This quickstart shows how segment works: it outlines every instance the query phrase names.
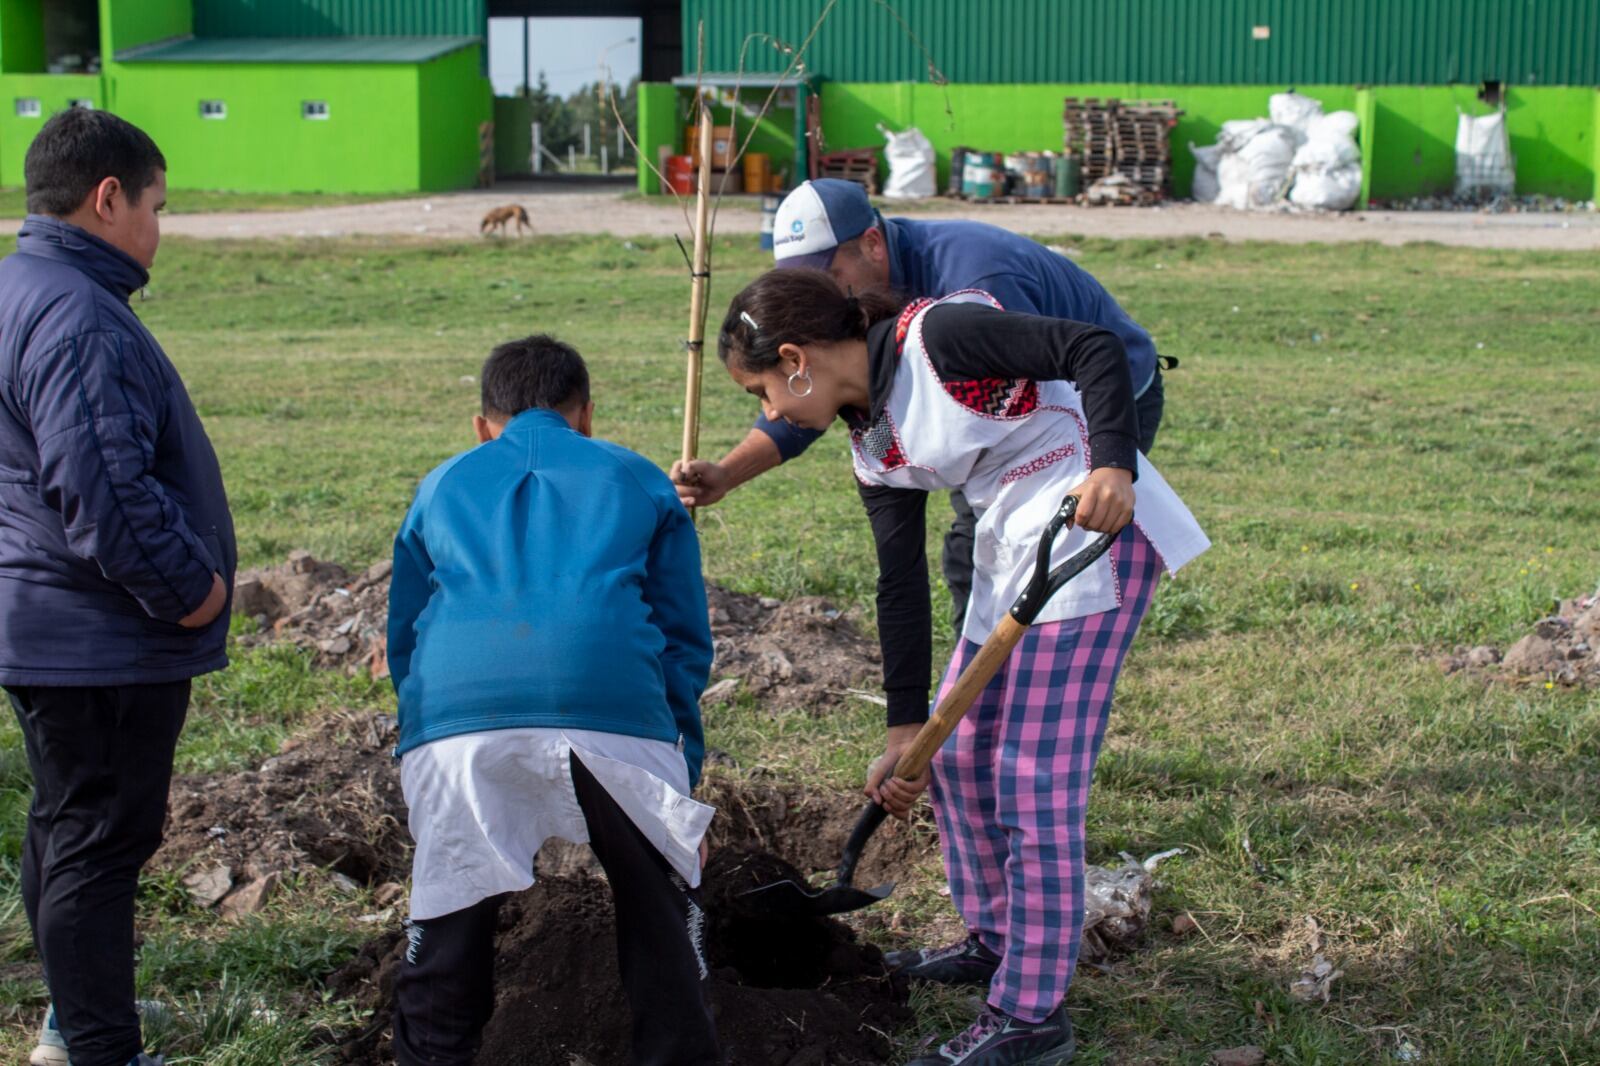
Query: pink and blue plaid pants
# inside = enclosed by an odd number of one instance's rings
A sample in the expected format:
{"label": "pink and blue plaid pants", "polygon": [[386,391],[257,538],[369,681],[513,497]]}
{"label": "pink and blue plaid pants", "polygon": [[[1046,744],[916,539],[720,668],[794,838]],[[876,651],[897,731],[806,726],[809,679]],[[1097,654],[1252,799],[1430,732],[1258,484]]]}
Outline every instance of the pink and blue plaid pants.
{"label": "pink and blue plaid pants", "polygon": [[[1121,606],[1095,615],[1033,626],[934,759],[931,793],[952,897],[969,930],[1002,959],[988,996],[989,1005],[1025,1021],[1042,1022],[1063,1001],[1077,961],[1084,916],[1085,814],[1092,772],[1101,745],[1121,664],[1148,606],[1162,567],[1160,557],[1143,533],[1130,524],[1110,550],[1121,593]],[[962,640],[946,671],[941,697],[981,645]]]}

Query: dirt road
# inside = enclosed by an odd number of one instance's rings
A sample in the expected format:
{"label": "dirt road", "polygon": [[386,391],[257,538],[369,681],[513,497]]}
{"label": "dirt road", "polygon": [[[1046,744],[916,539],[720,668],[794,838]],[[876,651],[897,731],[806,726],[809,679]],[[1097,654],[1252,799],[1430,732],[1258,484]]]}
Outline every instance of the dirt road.
{"label": "dirt road", "polygon": [[[974,205],[953,200],[906,208],[912,217],[977,219],[1030,235],[1129,238],[1219,237],[1230,241],[1319,242],[1377,241],[1388,246],[1428,240],[1450,245],[1517,249],[1600,250],[1600,213],[1489,215],[1445,212],[1363,212],[1334,215],[1246,213],[1204,205],[1180,204],[1151,208],[1088,208],[1052,205]],[[164,235],[215,239],[392,235],[447,239],[476,238],[479,220],[489,208],[510,202],[525,203],[536,235],[608,232],[618,236],[663,236],[688,233],[683,211],[673,201],[629,196],[618,186],[509,184],[486,191],[468,191],[362,204],[301,210],[171,215],[163,220]],[[730,199],[720,213],[717,232],[755,234],[761,217],[750,199]],[[18,221],[0,221],[0,232],[15,232]]]}

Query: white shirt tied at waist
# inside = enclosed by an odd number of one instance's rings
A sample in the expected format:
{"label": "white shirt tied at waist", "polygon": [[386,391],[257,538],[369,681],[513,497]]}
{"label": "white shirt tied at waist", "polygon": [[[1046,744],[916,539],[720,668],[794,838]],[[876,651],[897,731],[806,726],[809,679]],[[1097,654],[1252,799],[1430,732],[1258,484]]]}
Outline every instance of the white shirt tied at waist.
{"label": "white shirt tied at waist", "polygon": [[700,883],[699,845],[715,810],[690,798],[688,769],[681,752],[672,743],[596,731],[525,728],[462,734],[427,743],[403,755],[401,769],[402,789],[410,811],[409,826],[416,844],[409,914],[413,920],[425,920],[461,910],[493,895],[524,890],[534,884],[533,861],[545,841],[553,837],[580,844],[589,842],[588,827],[572,786],[570,759],[576,756],[672,867],[692,888]]}

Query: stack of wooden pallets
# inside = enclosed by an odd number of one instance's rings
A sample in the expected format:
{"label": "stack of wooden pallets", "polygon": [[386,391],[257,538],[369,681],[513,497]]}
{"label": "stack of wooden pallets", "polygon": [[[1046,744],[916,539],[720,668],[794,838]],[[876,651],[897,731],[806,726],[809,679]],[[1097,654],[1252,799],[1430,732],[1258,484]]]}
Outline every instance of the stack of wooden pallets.
{"label": "stack of wooden pallets", "polygon": [[1181,112],[1172,101],[1123,102],[1115,113],[1113,125],[1115,136],[1115,171],[1125,176],[1148,192],[1158,197],[1170,196],[1170,179],[1171,165],[1169,133]]}
{"label": "stack of wooden pallets", "polygon": [[1114,121],[1120,102],[1113,98],[1069,98],[1064,100],[1064,146],[1078,154],[1082,164],[1082,180],[1085,185],[1113,173],[1115,168],[1116,139]]}
{"label": "stack of wooden pallets", "polygon": [[824,153],[817,157],[815,176],[822,178],[833,178],[851,181],[863,186],[870,196],[878,193],[878,150],[874,148],[848,149]]}

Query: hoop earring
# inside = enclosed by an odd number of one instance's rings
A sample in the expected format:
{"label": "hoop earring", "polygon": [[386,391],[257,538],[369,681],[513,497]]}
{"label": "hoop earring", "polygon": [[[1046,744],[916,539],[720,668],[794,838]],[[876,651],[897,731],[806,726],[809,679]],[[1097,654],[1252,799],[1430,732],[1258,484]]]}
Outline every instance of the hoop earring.
{"label": "hoop earring", "polygon": [[812,394],[815,386],[808,371],[804,375],[804,380],[807,386],[805,392],[798,392],[795,388],[795,380],[801,376],[801,371],[796,371],[787,378],[787,388],[791,395],[797,398],[805,398]]}

